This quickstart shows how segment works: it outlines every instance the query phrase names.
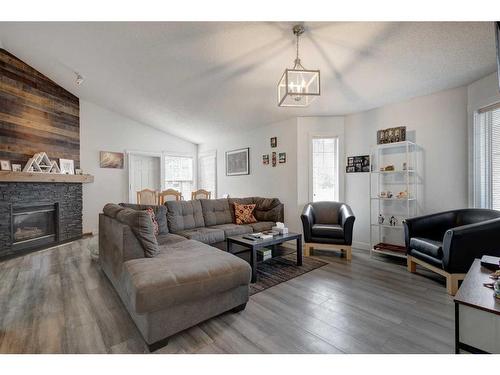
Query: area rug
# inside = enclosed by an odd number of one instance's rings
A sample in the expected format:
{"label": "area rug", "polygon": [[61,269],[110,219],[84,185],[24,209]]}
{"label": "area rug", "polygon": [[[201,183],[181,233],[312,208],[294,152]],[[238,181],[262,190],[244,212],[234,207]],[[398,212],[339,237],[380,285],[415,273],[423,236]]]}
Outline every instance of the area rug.
{"label": "area rug", "polygon": [[250,285],[250,295],[258,293],[266,289],[292,279],[328,264],[328,263],[309,257],[303,257],[303,266],[296,266],[296,254],[289,254],[283,256],[275,257],[265,262],[258,263],[257,270],[257,282]]}

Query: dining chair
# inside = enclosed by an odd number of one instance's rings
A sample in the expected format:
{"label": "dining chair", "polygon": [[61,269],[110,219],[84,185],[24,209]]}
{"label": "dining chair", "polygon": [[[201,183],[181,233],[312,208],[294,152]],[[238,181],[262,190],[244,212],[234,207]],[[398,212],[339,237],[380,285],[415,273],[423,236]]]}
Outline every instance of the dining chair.
{"label": "dining chair", "polygon": [[211,192],[207,191],[203,189],[198,189],[200,190],[193,191],[191,195],[191,199],[193,200],[200,199],[211,199]]}
{"label": "dining chair", "polygon": [[148,189],[142,189],[144,190],[137,191],[137,204],[143,204],[154,205],[157,203],[158,199],[158,192],[154,190]]}
{"label": "dining chair", "polygon": [[163,205],[166,201],[172,200],[179,201],[183,199],[182,194],[182,193],[174,189],[168,189],[163,191],[158,194],[158,203],[159,205]]}

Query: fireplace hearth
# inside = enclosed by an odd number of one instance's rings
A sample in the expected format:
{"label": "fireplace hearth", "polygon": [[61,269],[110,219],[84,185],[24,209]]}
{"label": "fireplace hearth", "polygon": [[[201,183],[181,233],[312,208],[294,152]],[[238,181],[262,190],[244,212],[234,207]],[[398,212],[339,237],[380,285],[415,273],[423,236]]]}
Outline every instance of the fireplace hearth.
{"label": "fireplace hearth", "polygon": [[58,203],[47,205],[34,204],[28,205],[12,205],[11,221],[12,225],[12,248],[15,250],[20,250],[47,245],[58,241],[57,235],[58,211]]}

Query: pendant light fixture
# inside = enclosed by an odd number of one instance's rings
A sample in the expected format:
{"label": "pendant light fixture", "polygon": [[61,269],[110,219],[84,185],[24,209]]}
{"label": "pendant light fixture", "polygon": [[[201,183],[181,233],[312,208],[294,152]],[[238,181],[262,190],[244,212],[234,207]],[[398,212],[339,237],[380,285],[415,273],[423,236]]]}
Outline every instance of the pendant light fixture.
{"label": "pendant light fixture", "polygon": [[299,57],[299,37],[303,34],[305,30],[303,25],[295,25],[293,28],[293,33],[296,37],[296,57],[293,68],[285,70],[278,84],[277,90],[278,94],[278,106],[283,107],[306,107],[318,96],[320,96],[320,70],[307,70],[301,65],[301,61]]}

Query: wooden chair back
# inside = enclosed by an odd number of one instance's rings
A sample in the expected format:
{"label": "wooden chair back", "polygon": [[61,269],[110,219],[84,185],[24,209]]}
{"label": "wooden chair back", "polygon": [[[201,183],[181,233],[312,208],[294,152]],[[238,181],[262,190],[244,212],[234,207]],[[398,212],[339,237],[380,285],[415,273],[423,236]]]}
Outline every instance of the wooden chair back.
{"label": "wooden chair back", "polygon": [[191,195],[191,199],[193,200],[200,199],[211,199],[211,192],[207,191],[203,189],[198,189],[200,190],[193,191]]}
{"label": "wooden chair back", "polygon": [[179,201],[182,200],[182,193],[174,189],[168,189],[163,191],[158,194],[158,203],[159,205],[163,205],[166,201],[171,200]]}
{"label": "wooden chair back", "polygon": [[137,192],[137,204],[156,205],[158,200],[158,192],[150,189],[144,189],[142,190]]}

